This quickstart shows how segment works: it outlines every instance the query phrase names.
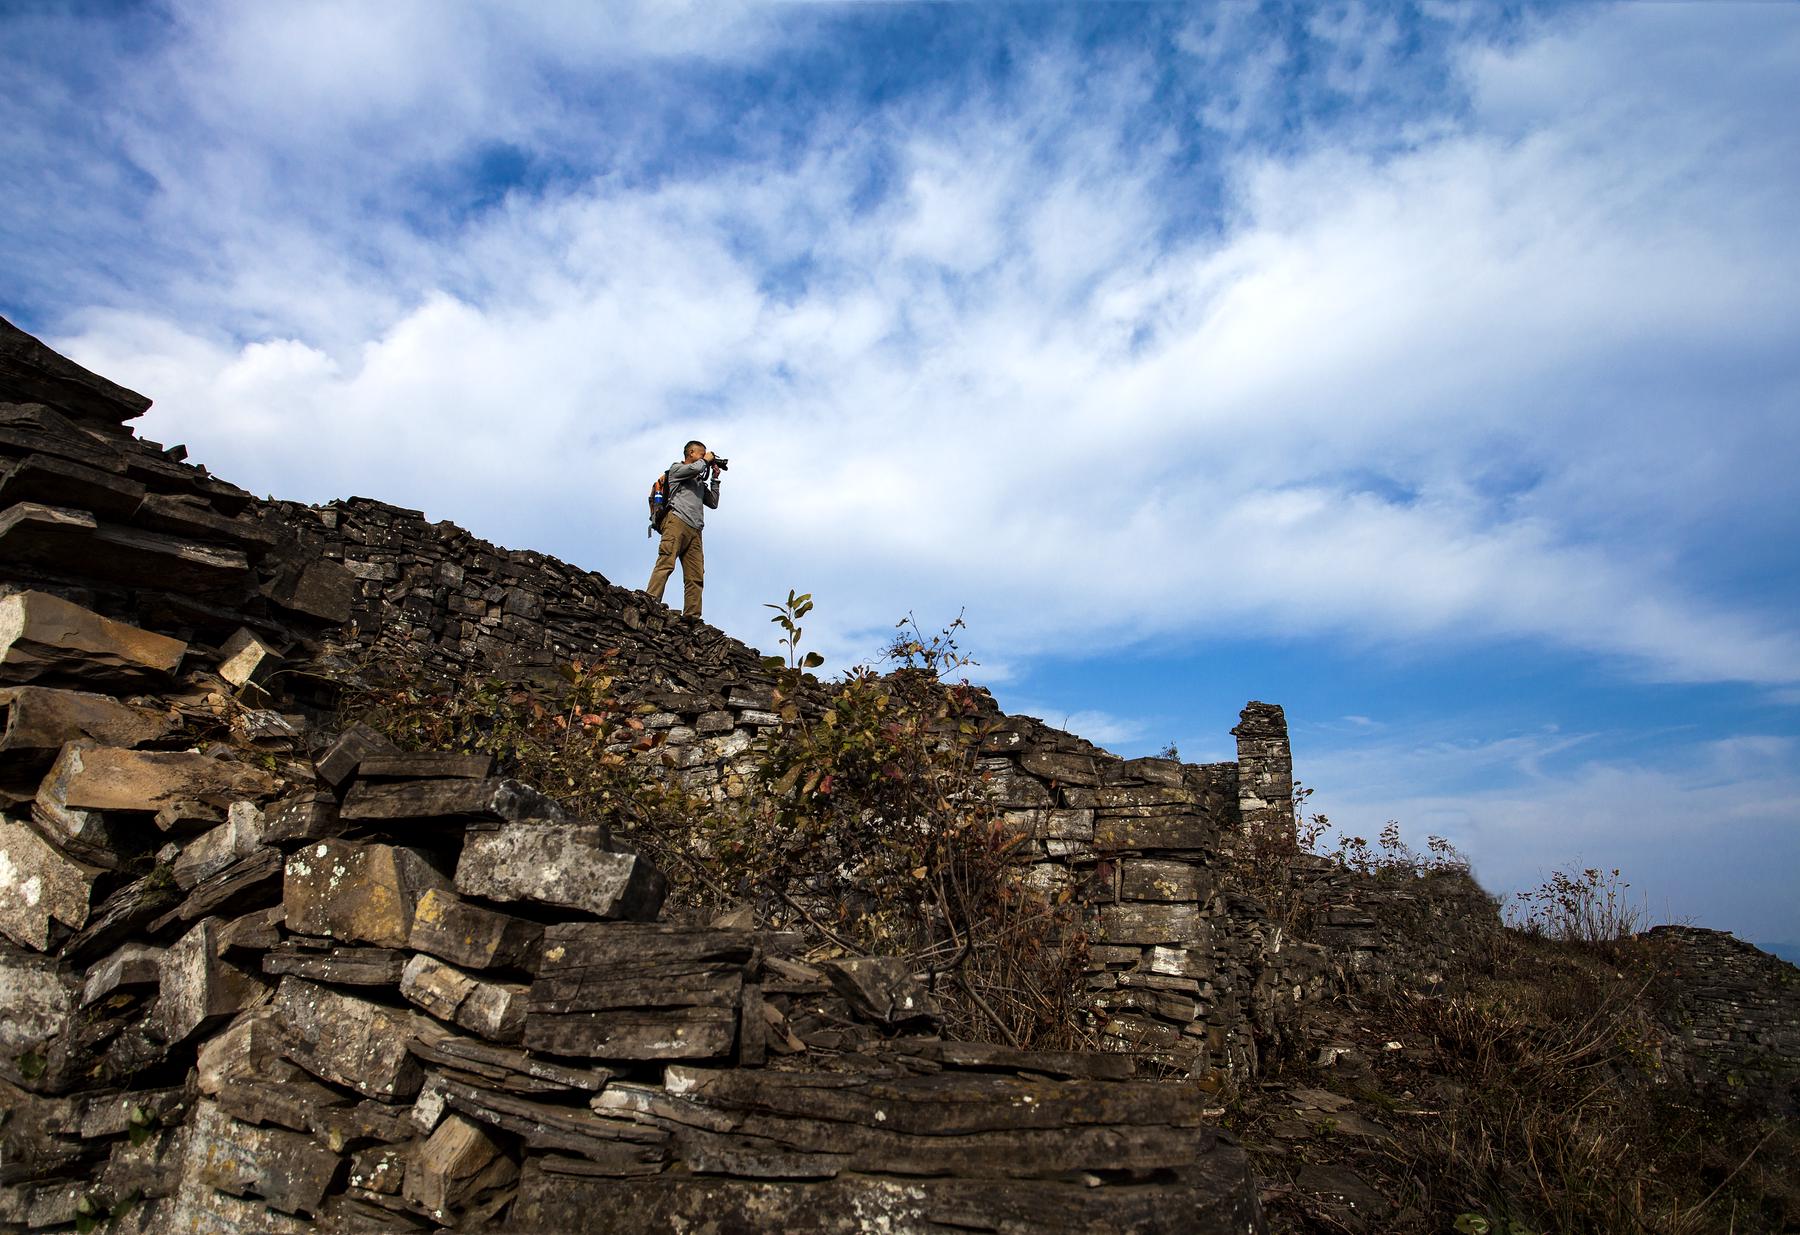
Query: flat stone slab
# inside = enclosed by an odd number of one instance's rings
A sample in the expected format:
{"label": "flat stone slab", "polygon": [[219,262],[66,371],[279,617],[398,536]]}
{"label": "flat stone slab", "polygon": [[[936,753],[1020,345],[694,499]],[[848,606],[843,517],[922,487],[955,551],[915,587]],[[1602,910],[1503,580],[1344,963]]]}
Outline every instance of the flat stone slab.
{"label": "flat stone slab", "polygon": [[250,573],[249,561],[241,550],[137,528],[104,523],[85,511],[22,502],[0,513],[0,559],[34,566],[51,573],[99,579],[128,586],[174,591],[214,592],[243,580]]}
{"label": "flat stone slab", "polygon": [[39,789],[39,799],[49,805],[92,810],[154,812],[189,800],[227,808],[236,800],[272,797],[279,785],[274,776],[250,764],[214,758],[195,752],[154,752],[72,743],[63,749]]}
{"label": "flat stone slab", "polygon": [[609,850],[606,830],[596,825],[530,820],[467,834],[457,869],[455,885],[458,892],[504,902],[527,901],[579,910],[602,918],[650,921],[657,916],[668,888],[665,876],[640,855]]}
{"label": "flat stone slab", "polygon": [[104,694],[35,686],[0,687],[0,707],[5,713],[4,729],[0,729],[0,764],[10,767],[47,767],[66,743],[86,739],[103,746],[132,747],[157,740],[173,730],[176,722],[166,713],[124,704]]}
{"label": "flat stone slab", "polygon": [[343,800],[341,819],[366,822],[430,820],[435,821],[511,821],[524,819],[563,820],[563,810],[550,798],[524,783],[506,778],[478,779],[450,778],[355,784]]}
{"label": "flat stone slab", "polygon": [[168,678],[175,672],[187,650],[186,643],[110,619],[48,593],[27,591],[0,599],[0,680],[17,683],[57,677],[96,684]]}

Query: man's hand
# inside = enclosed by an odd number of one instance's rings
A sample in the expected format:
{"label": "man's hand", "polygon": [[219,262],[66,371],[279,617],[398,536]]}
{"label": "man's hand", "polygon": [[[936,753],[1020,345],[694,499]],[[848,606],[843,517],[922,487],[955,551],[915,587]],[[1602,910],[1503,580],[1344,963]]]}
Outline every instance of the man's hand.
{"label": "man's hand", "polygon": [[702,457],[705,462],[710,463],[714,462],[715,457],[712,451],[705,451]]}

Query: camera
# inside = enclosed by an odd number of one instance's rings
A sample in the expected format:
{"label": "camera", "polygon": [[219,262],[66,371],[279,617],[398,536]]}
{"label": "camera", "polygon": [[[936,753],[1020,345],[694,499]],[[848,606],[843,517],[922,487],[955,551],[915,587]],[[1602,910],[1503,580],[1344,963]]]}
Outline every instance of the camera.
{"label": "camera", "polygon": [[727,470],[729,465],[729,460],[715,455],[711,461],[711,465],[719,471]]}

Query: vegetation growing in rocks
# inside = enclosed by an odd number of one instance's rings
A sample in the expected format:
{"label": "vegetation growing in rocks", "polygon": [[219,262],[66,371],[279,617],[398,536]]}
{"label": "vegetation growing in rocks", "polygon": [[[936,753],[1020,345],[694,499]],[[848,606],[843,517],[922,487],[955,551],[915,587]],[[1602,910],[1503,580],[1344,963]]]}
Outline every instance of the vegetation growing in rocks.
{"label": "vegetation growing in rocks", "polygon": [[787,656],[772,659],[778,720],[747,758],[751,792],[722,803],[706,802],[680,789],[671,755],[639,719],[648,710],[622,702],[609,658],[564,667],[553,681],[473,677],[451,688],[427,686],[416,674],[367,690],[350,712],[408,748],[480,751],[495,756],[497,770],[555,793],[577,814],[605,821],[662,866],[686,909],[701,915],[748,903],[760,924],[803,929],[837,952],[906,955],[931,977],[953,1034],[1045,1050],[1085,1045],[1086,942],[1072,888],[1046,893],[1022,882],[1014,849],[1022,837],[1007,831],[985,788],[977,763],[986,729],[973,687],[954,676],[971,662],[956,644],[962,621],[928,636],[910,618],[900,623],[880,670],[864,664],[825,684],[812,675],[824,658],[801,647],[811,597],[791,593],[775,612]]}

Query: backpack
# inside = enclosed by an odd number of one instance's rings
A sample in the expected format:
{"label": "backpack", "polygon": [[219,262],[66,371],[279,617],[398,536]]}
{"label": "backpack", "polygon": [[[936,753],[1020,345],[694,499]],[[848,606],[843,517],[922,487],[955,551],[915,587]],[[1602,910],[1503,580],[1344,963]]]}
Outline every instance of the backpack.
{"label": "backpack", "polygon": [[653,483],[648,496],[649,514],[649,525],[647,536],[660,534],[668,511],[668,474],[666,470]]}

